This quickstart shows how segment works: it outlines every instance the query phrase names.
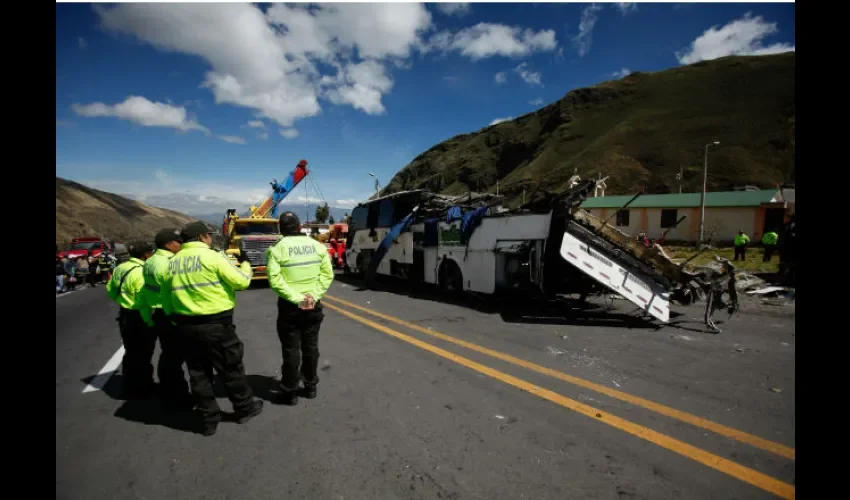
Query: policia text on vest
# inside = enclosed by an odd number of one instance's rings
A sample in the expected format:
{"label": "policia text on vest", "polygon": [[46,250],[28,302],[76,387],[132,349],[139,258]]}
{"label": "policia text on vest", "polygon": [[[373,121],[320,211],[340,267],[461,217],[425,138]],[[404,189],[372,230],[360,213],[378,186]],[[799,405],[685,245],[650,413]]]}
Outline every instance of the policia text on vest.
{"label": "policia text on vest", "polygon": [[243,362],[244,346],[236,334],[233,322],[233,311],[236,305],[235,292],[249,287],[252,275],[250,264],[243,257],[237,269],[224,255],[211,249],[212,239],[205,224],[198,222],[187,225],[183,230],[181,250],[169,261],[168,274],[162,290],[168,298],[164,302],[165,312],[172,317],[177,333],[186,344],[186,361],[197,412],[201,418],[201,431],[205,436],[214,434],[221,419],[220,410],[215,397],[213,382],[216,372],[221,377],[227,396],[231,402],[238,422],[245,423],[262,411],[262,401],[255,399],[246,378]]}
{"label": "policia text on vest", "polygon": [[278,307],[277,330],[282,349],[281,386],[282,393],[281,402],[291,405],[297,404],[299,378],[304,384],[302,395],[308,398],[316,398],[316,387],[319,381],[317,371],[319,355],[318,338],[320,327],[324,317],[321,300],[333,281],[334,275],[330,258],[324,245],[310,237],[299,233],[296,228],[299,224],[296,215],[289,213],[281,215],[281,233],[286,235],[274,246],[267,250],[267,272],[269,284],[278,296]]}

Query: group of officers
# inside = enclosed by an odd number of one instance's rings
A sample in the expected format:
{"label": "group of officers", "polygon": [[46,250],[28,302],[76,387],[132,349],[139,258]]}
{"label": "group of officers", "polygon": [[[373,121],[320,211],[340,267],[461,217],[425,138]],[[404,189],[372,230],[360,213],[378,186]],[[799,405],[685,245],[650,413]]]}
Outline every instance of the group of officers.
{"label": "group of officers", "polygon": [[[193,222],[180,229],[163,229],[155,235],[154,245],[144,241],[129,244],[130,260],[117,267],[107,285],[107,293],[120,307],[118,321],[125,352],[123,360],[124,391],[127,399],[147,399],[154,396],[153,355],[157,339],[161,349],[156,371],[159,381],[159,397],[168,408],[177,411],[195,411],[198,416],[199,433],[208,436],[215,434],[221,416],[214,392],[215,374],[219,376],[233,408],[236,421],[243,424],[263,411],[263,401],[255,397],[248,383],[243,362],[244,345],[236,333],[233,318],[236,292],[249,287],[253,273],[244,251],[239,253],[238,266],[233,265],[225,253],[212,248],[212,234],[203,222]],[[282,362],[279,399],[282,404],[297,405],[299,396],[311,399],[317,396],[318,334],[324,317],[321,299],[334,280],[333,268],[325,245],[302,233],[299,218],[293,212],[285,212],[279,219],[281,240],[267,251],[267,275],[270,287],[278,296],[277,332],[282,346]],[[184,362],[189,375],[188,385],[183,371]]]}

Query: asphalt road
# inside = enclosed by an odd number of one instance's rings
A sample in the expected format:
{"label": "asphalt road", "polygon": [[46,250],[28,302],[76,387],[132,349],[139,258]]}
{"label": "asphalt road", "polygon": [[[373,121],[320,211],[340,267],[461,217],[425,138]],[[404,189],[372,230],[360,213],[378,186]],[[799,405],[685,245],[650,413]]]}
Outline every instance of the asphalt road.
{"label": "asphalt road", "polygon": [[[688,309],[662,329],[629,315],[623,301],[613,301],[616,311],[563,311],[472,300],[457,305],[431,292],[413,292],[394,284],[379,291],[363,291],[357,283],[338,277],[325,301],[326,317],[322,328],[319,397],[291,408],[267,403],[263,414],[246,424],[223,423],[213,438],[190,433],[188,417],[162,412],[156,404],[121,401],[121,370],[94,379],[121,347],[113,306],[101,286],[57,297],[56,390],[57,499],[276,499],[280,498],[351,499],[417,498],[540,499],[793,498],[795,469],[795,347],[793,316],[752,311],[731,318],[720,335],[704,333],[697,309]],[[270,400],[279,373],[280,347],[274,330],[276,296],[265,287],[239,293],[236,315],[237,332],[245,343],[245,365],[257,396]],[[221,408],[230,412],[230,404],[222,397]]]}

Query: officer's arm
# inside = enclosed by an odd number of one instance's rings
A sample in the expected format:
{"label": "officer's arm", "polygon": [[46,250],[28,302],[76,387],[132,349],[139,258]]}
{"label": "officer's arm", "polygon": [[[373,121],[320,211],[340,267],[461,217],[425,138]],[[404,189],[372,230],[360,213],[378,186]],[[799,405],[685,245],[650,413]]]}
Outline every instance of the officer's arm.
{"label": "officer's arm", "polygon": [[128,289],[133,291],[137,307],[145,324],[152,325],[152,311],[144,293],[145,281],[143,273],[137,271],[129,274],[125,281],[124,286]]}
{"label": "officer's arm", "polygon": [[[326,293],[333,281],[334,277],[333,267],[329,255],[327,251],[323,251],[322,255],[320,268],[315,287],[311,295],[317,303],[325,293]],[[325,250],[323,245],[321,250]]]}
{"label": "officer's arm", "polygon": [[234,266],[223,254],[218,253],[217,267],[216,267],[219,278],[235,290],[243,290],[249,287],[253,273],[249,262],[245,261],[238,267]]}
{"label": "officer's arm", "polygon": [[108,283],[107,282],[106,290],[108,295],[110,299],[117,302],[118,298],[118,290],[117,290],[119,282],[116,278],[118,273],[113,273]]}
{"label": "officer's arm", "polygon": [[267,265],[267,274],[269,285],[275,293],[285,300],[296,305],[300,304],[304,299],[304,295],[291,288],[283,276],[281,272],[280,260],[274,255],[274,247],[268,249],[266,253]]}

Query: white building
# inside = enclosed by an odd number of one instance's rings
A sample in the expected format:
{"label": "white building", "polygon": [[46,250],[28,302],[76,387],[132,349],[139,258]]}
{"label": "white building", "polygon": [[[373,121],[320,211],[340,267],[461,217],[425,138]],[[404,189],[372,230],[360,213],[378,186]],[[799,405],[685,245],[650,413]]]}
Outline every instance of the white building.
{"label": "white building", "polygon": [[[717,243],[730,243],[739,230],[743,230],[753,242],[758,242],[766,230],[778,230],[784,222],[786,215],[794,211],[794,189],[777,190],[712,192],[706,193],[704,230],[705,238]],[[700,193],[642,195],[608,222],[620,230],[635,237],[643,230],[650,239],[659,239],[665,230],[673,226],[682,216],[687,217],[667,234],[665,241],[695,243],[699,238]],[[607,196],[587,199],[580,207],[605,220],[631,199],[630,195],[618,196]]]}

